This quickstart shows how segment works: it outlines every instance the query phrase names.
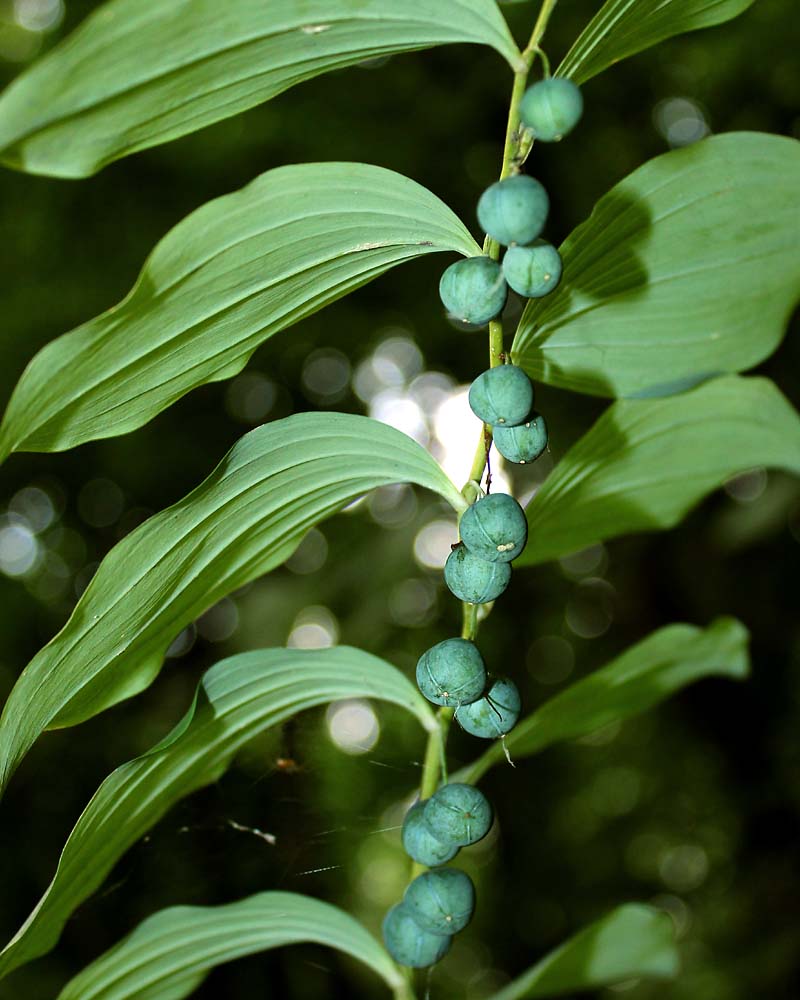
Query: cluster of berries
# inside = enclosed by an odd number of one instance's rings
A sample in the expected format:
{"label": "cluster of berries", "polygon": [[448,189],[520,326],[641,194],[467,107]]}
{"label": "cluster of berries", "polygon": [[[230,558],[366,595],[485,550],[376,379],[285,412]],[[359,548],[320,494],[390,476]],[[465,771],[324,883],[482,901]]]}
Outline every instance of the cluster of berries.
{"label": "cluster of berries", "polygon": [[[468,258],[447,267],[440,280],[440,298],[451,315],[473,325],[483,325],[499,315],[505,304],[509,287],[526,298],[541,298],[554,290],[560,280],[562,267],[560,255],[554,246],[540,238],[549,212],[549,197],[541,183],[529,176],[517,174],[492,184],[480,197],[477,209],[478,221],[485,232],[500,245],[508,247],[501,265],[487,256]],[[580,90],[567,78],[550,77],[535,84],[526,91],[520,104],[520,120],[536,139],[547,142],[558,141],[576,125],[582,113],[583,102]]]}
{"label": "cluster of berries", "polygon": [[[416,862],[430,869],[411,881],[401,902],[390,909],[383,922],[383,938],[392,957],[403,966],[422,968],[436,964],[450,949],[453,936],[467,925],[475,907],[475,889],[471,878],[461,870],[444,866],[463,848],[485,838],[493,821],[493,808],[482,792],[470,785],[455,782],[442,785],[429,799],[415,803],[405,816],[401,834],[405,852]],[[498,315],[505,304],[508,285],[527,298],[545,295],[557,285],[561,272],[560,256],[554,247],[538,238],[550,209],[547,193],[535,179],[519,175],[494,183],[480,198],[477,218],[489,236],[508,248],[501,267],[487,255],[461,261],[445,270],[440,283],[441,300],[451,313],[469,323],[484,324]],[[417,662],[416,679],[422,694],[433,704],[454,709],[454,717],[466,732],[485,739],[503,738],[517,722],[521,708],[519,690],[509,678],[496,678],[489,684],[484,660],[474,643],[466,638],[449,638],[428,649]],[[460,518],[460,541],[449,555],[444,570],[445,582],[456,598],[473,605],[489,603],[501,595],[510,581],[511,561],[521,554],[527,541],[528,524],[522,507],[509,494],[489,494],[475,501]],[[536,460],[548,443],[544,418],[533,409],[533,384],[521,368],[506,363],[482,373],[472,384],[468,397],[473,412],[491,428],[499,452],[509,460],[522,464]],[[554,142],[577,123],[583,106],[579,90],[569,81],[552,77],[528,88],[521,105],[522,122],[540,139]]]}

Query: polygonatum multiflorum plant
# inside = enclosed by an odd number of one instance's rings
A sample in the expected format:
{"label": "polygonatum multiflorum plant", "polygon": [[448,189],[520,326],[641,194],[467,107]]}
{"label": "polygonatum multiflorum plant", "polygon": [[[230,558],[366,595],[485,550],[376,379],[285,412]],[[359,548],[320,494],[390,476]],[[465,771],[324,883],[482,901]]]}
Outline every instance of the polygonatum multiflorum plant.
{"label": "polygonatum multiflorum plant", "polygon": [[[325,944],[366,963],[398,998],[437,994],[436,973],[413,973],[441,962],[481,902],[459,856],[509,818],[497,814],[479,783],[493,766],[514,763],[520,796],[527,796],[524,758],[645,710],[674,691],[708,674],[742,677],[748,668],[745,626],[732,618],[664,627],[532,712],[522,702],[517,664],[486,662],[477,631],[492,628],[491,606],[512,585],[511,567],[532,567],[625,533],[669,528],[727,478],[758,465],[800,472],[800,418],[770,380],[739,375],[775,351],[797,297],[800,272],[793,207],[800,196],[800,149],[793,139],[754,133],[721,134],[656,157],[620,180],[558,248],[548,224],[550,197],[535,175],[537,162],[592,114],[594,76],[668,37],[729,20],[753,0],[605,0],[553,71],[545,43],[557,0],[532,4],[529,41],[518,47],[495,0],[185,0],[111,0],[9,86],[0,99],[0,157],[9,168],[61,178],[85,177],[118,159],[250,108],[311,77],[377,57],[458,41],[491,46],[508,67],[511,93],[498,179],[474,197],[483,245],[437,195],[392,170],[362,163],[330,162],[278,166],[188,215],[155,247],[131,293],[116,307],[51,342],[30,361],[10,399],[0,431],[0,461],[18,452],[55,452],[136,430],[196,386],[234,376],[265,340],[402,262],[435,253],[461,255],[441,269],[439,293],[456,338],[488,336],[489,369],[474,372],[468,404],[484,426],[461,489],[411,437],[365,416],[309,412],[274,421],[242,436],[213,473],[181,502],[147,519],[107,554],[64,628],[28,663],[9,695],[0,723],[0,793],[44,730],[74,726],[151,685],[174,635],[224,596],[285,562],[312,526],[382,484],[407,483],[431,490],[451,506],[460,532],[443,571],[452,599],[463,603],[463,630],[419,651],[415,681],[368,651],[351,648],[251,650],[211,667],[190,710],[151,752],[116,769],[102,782],[69,836],[52,882],[0,956],[0,975],[51,951],[75,908],[104,883],[115,862],[181,798],[219,778],[242,745],[307,708],[354,696],[394,703],[411,713],[427,736],[421,782],[409,795],[399,838],[410,862],[406,894],[384,916],[382,935],[326,901],[273,889],[219,906],[175,907],[155,913],[63,987],[60,1000],[187,997],[213,966],[245,954],[305,940]],[[574,993],[637,978],[675,976],[677,959],[668,915],[650,906],[625,903],[525,971],[513,968],[494,1000]],[[512,496],[492,489],[491,464],[497,453],[511,464],[533,464],[547,448],[548,428],[535,403],[536,382],[612,400],[597,422],[559,460],[525,510]],[[446,739],[453,719],[477,742],[474,762],[450,775]],[[513,336],[503,315],[511,294],[527,301]]]}

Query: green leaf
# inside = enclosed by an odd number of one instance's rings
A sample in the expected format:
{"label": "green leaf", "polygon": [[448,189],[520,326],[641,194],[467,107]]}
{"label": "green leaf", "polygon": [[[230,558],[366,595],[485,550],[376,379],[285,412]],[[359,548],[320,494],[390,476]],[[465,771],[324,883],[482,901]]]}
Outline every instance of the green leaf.
{"label": "green leaf", "polygon": [[673,978],[679,970],[679,962],[671,919],[667,913],[643,905],[629,904],[616,909],[572,938],[525,973],[491,996],[488,1000],[522,1000],[526,998],[546,997],[594,989],[638,978]]}
{"label": "green leaf", "polygon": [[536,380],[600,396],[667,395],[713,375],[747,369],[768,356],[779,344],[793,306],[800,296],[800,255],[796,254],[797,212],[791,208],[800,201],[800,143],[793,139],[753,133],[731,133],[710,138],[651,160],[624,179],[599,201],[590,217],[563,244],[564,278],[554,294],[528,303],[512,347],[513,359]]}
{"label": "green leaf", "polygon": [[102,883],[122,855],[154,826],[178,800],[221,777],[240,748],[256,735],[306,709],[343,698],[368,697],[394,703],[412,712],[426,729],[435,730],[436,721],[428,705],[412,683],[393,666],[365,652],[347,646],[321,650],[270,649],[240,654],[219,662],[204,675],[191,709],[170,734],[148,753],[115,769],[103,782],[77,822],[66,843],[53,880],[21,929],[0,954],[0,976],[47,952],[56,942],[68,918]]}
{"label": "green leaf", "polygon": [[[737,619],[722,617],[704,629],[686,624],[674,624],[658,630],[626,651],[606,666],[562,691],[514,727],[504,741],[512,759],[531,756],[559,742],[581,738],[611,723],[618,722],[646,711],[684,687],[706,677],[715,675],[738,679],[745,678],[749,669],[747,646],[748,632]],[[475,782],[495,764],[505,760],[503,747],[496,743],[476,761],[460,772],[461,780]]]}
{"label": "green leaf", "polygon": [[49,344],[30,362],[13,395],[0,430],[0,460],[14,450],[59,451],[89,440],[118,435],[136,429],[197,385],[231,377],[241,370],[255,349],[268,338],[403,261],[438,251],[456,251],[468,256],[481,251],[458,218],[433,194],[409,179],[379,167],[345,162],[288,166],[264,174],[239,192],[214,200],[188,216],[156,246],[131,293],[121,304]]}
{"label": "green leaf", "polygon": [[335,948],[367,964],[394,990],[402,986],[402,976],[380,944],[359,923],[339,908],[309,897],[287,892],[263,892],[231,904],[211,907],[178,906],[165,909],[146,919],[128,936],[73,978],[60,993],[57,1000],[180,1000],[193,992],[214,966],[254,953],[295,943],[312,942]]}
{"label": "green leaf", "polygon": [[575,42],[556,71],[556,75],[569,77],[580,84],[625,58],[639,52],[675,35],[722,23],[735,17],[751,6],[754,0],[607,0]]}
{"label": "green leaf", "polygon": [[558,463],[528,507],[529,543],[516,565],[543,563],[620,534],[665,529],[674,526],[706,495],[735,475],[757,467],[780,468],[800,475],[800,417],[772,382],[764,378],[728,376],[710,381],[686,393],[666,398],[616,401]]}
{"label": "green leaf", "polygon": [[31,172],[64,177],[88,176],[115,159],[196,130],[265,101],[303,80],[371,58],[453,42],[483,43],[495,48],[515,69],[521,58],[495,0],[402,0],[246,0],[183,0],[114,0],[98,9],[64,42],[17,79],[0,98],[0,155],[6,164]]}
{"label": "green leaf", "polygon": [[73,725],[146,688],[158,673],[166,649],[179,631],[228,593],[284,562],[310,527],[377,486],[407,481],[434,490],[461,511],[467,504],[430,454],[403,433],[366,417],[327,412],[297,415],[262,426],[244,436],[201,485],[176,505],[152,517],[125,538],[106,556],[63,629],[29,663],[9,695],[0,723],[0,792],[5,786],[13,770],[44,729]]}

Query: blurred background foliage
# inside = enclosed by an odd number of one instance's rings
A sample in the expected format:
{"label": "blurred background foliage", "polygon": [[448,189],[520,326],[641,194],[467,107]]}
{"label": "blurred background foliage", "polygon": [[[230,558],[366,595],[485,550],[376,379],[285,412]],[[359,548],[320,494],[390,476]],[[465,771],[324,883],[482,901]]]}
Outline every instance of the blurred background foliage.
{"label": "blurred background foliage", "polygon": [[[433,977],[433,996],[481,998],[587,922],[624,900],[652,901],[673,915],[685,968],[675,984],[628,984],[603,994],[669,1000],[787,1000],[798,995],[800,783],[800,624],[797,607],[800,483],[757,468],[707,500],[674,532],[621,539],[536,570],[521,570],[480,632],[489,667],[515,676],[529,710],[661,625],[734,613],[752,629],[753,677],[744,686],[709,679],[647,715],[485,778],[500,820],[490,838],[461,856],[480,886],[477,918]],[[436,285],[445,260],[428,258],[403,267],[266,343],[239,377],[195,391],[139,431],[57,455],[14,455],[0,472],[0,697],[30,657],[63,624],[102,556],[145,517],[184,496],[247,428],[296,411],[325,408],[372,413],[430,445],[459,484],[466,476],[477,433],[465,414],[464,387],[485,365],[485,336],[458,332],[442,316]],[[49,340],[119,301],[155,242],[190,210],[278,164],[342,158],[382,164],[420,180],[474,225],[474,201],[498,171],[510,76],[495,52],[458,45],[376,62],[313,80],[246,114],[113,165],[89,180],[74,183],[0,172],[2,311],[0,397],[6,401],[26,362]],[[303,892],[342,904],[374,929],[407,882],[397,826],[419,775],[423,735],[397,710],[350,703],[307,714],[255,742],[221,781],[179,805],[123,859],[103,890],[79,909],[54,953],[0,983],[0,997],[41,1000],[148,914],[173,903],[223,903],[269,887]],[[353,643],[410,671],[422,650],[458,629],[458,606],[441,585],[441,566],[456,532],[451,515],[429,496],[398,486],[379,491],[312,533],[284,567],[223,601],[175,640],[167,667],[148,692],[75,729],[45,735],[21,767],[3,804],[0,933],[7,941],[27,915],[53,874],[62,843],[96,786],[112,768],[149,748],[181,716],[203,671],[223,656],[260,646]],[[800,135],[800,27],[795,0],[759,0],[745,15],[721,27],[678,38],[609,70],[586,86],[586,117],[567,143],[536,150],[529,165],[553,197],[548,237],[561,241],[606,189],[646,159],[712,132],[748,129]],[[354,963],[310,945],[261,955],[215,970],[196,996],[382,996],[382,988]],[[87,0],[0,0],[0,72],[6,82],[98,5]],[[566,449],[602,410],[604,403],[541,387],[538,402],[551,427],[551,452],[530,469],[498,470],[519,497],[529,496]],[[599,3],[561,0],[547,37],[548,52],[559,57]],[[796,328],[762,368],[800,406],[800,347]],[[519,39],[530,29],[534,3],[504,7]],[[450,746],[453,765],[470,760],[480,748],[456,732]],[[507,313],[510,330],[521,308],[512,300]]]}

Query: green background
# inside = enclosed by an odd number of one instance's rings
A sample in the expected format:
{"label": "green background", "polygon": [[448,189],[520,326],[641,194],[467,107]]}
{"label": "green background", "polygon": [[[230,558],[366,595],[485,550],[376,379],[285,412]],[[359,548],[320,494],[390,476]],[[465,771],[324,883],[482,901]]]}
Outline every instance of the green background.
{"label": "green background", "polygon": [[[665,623],[707,623],[721,612],[737,615],[753,631],[753,678],[744,685],[707,680],[647,716],[487,776],[484,785],[500,818],[495,836],[460,857],[479,885],[477,917],[433,976],[434,996],[485,997],[562,939],[624,900],[652,901],[674,914],[685,970],[675,984],[635,984],[621,996],[727,1000],[794,998],[800,945],[798,744],[800,632],[795,581],[800,537],[800,484],[781,473],[755,473],[707,500],[675,532],[617,540],[581,558],[519,572],[480,633],[489,667],[515,676],[528,710]],[[0,397],[5,401],[28,359],[46,342],[120,300],[155,242],[189,211],[275,165],[318,160],[360,160],[390,167],[425,184],[465,218],[477,237],[473,204],[498,169],[511,74],[498,55],[475,46],[454,46],[326,75],[226,123],[122,161],[81,183],[0,173],[1,270]],[[177,500],[205,476],[243,431],[265,420],[312,408],[367,412],[344,363],[362,387],[386,359],[412,359],[405,386],[417,368],[466,385],[485,365],[485,336],[458,332],[443,318],[435,288],[445,257],[408,264],[267,343],[237,381],[201,387],[137,432],[58,455],[14,455],[0,471],[0,509],[6,526],[27,509],[24,487],[42,488],[52,500],[55,516],[37,537],[39,561],[23,578],[0,577],[0,698],[25,664],[64,622],[98,560],[143,517]],[[181,803],[122,860],[104,888],[72,917],[56,951],[0,983],[0,997],[38,999],[54,996],[64,981],[154,910],[176,903],[214,904],[276,887],[338,902],[373,928],[406,883],[397,830],[398,805],[418,782],[423,735],[402,713],[378,707],[381,736],[369,753],[347,756],[330,741],[323,712],[310,713],[255,743],[221,782]],[[185,710],[201,672],[225,654],[284,643],[306,610],[328,609],[342,641],[381,655],[410,672],[420,652],[458,628],[458,605],[443,589],[440,572],[415,561],[414,541],[425,525],[451,516],[429,496],[389,490],[321,527],[319,534],[285,567],[246,588],[200,625],[188,651],[172,658],[150,691],[78,727],[42,737],[11,783],[1,814],[0,933],[6,941],[28,914],[54,872],[61,845],[95,787],[113,767],[148,749]],[[548,187],[553,206],[547,233],[557,243],[586,216],[597,198],[636,166],[670,147],[663,119],[672,97],[696,102],[712,131],[750,130],[800,134],[800,27],[792,0],[764,0],[725,26],[673,40],[607,71],[585,87],[586,117],[567,142],[534,150],[529,169]],[[384,995],[381,987],[355,964],[320,948],[305,946],[237,962],[212,972],[197,997]],[[542,387],[537,398],[551,428],[551,456],[514,477],[515,493],[526,493],[602,410],[605,403]],[[800,347],[793,332],[761,368],[800,406]],[[563,0],[550,24],[548,52],[560,57],[597,5]],[[6,80],[20,68],[21,42],[7,1],[0,5],[0,59]],[[68,0],[63,24],[41,38],[45,48],[97,5]],[[476,756],[474,740],[455,732],[449,746],[454,767]],[[523,3],[504,9],[522,40],[536,5]],[[231,823],[274,834],[275,846]]]}

